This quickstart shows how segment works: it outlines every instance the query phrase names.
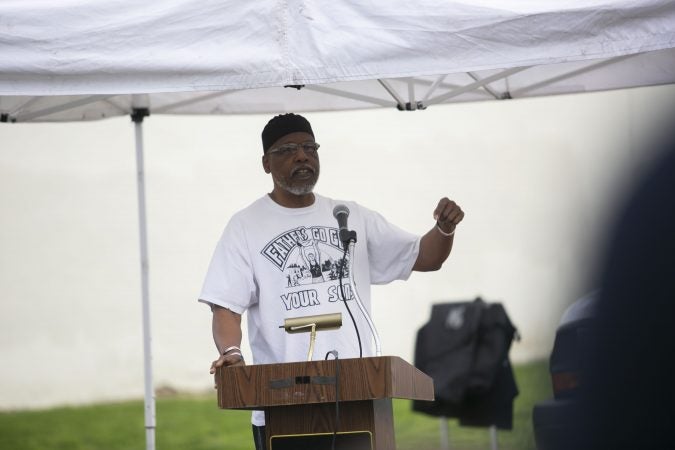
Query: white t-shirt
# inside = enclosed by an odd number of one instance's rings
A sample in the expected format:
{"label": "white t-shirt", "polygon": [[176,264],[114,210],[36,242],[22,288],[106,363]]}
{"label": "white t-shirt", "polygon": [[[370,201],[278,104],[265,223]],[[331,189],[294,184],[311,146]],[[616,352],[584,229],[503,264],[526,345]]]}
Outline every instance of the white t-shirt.
{"label": "white t-shirt", "polygon": [[[342,301],[337,276],[343,257],[343,250],[339,240],[337,223],[331,211],[339,203],[346,204],[350,211],[348,226],[357,233],[353,266],[356,290],[365,307],[370,311],[370,286],[408,278],[418,255],[420,238],[389,223],[379,214],[352,202],[340,202],[315,194],[315,203],[305,208],[286,208],[279,205],[266,195],[233,216],[223,232],[215,250],[198,301],[219,305],[239,314],[247,312],[249,341],[255,365],[306,360],[309,346],[308,333],[288,334],[282,327],[285,318],[343,312],[343,325],[339,330],[321,331],[317,335],[313,359],[323,359],[328,351],[337,350],[340,358],[358,357],[358,343],[354,327]],[[344,290],[361,335],[364,356],[374,355],[372,336],[365,320],[353,299],[346,264],[343,280]],[[253,424],[264,425],[264,415],[254,414]]]}

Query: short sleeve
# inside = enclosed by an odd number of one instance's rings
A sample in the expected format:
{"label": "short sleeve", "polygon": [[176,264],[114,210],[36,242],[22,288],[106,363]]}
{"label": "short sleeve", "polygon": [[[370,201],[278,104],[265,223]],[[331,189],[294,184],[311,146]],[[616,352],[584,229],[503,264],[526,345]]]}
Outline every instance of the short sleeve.
{"label": "short sleeve", "polygon": [[379,213],[363,208],[364,218],[366,227],[368,252],[370,265],[370,276],[372,284],[385,284],[395,280],[405,280],[410,276],[419,252],[420,237],[405,231],[389,222]]}
{"label": "short sleeve", "polygon": [[256,292],[252,266],[244,229],[234,217],[226,227],[214,251],[202,288],[198,301],[222,306],[236,313],[241,314],[252,304],[256,301],[255,292]]}

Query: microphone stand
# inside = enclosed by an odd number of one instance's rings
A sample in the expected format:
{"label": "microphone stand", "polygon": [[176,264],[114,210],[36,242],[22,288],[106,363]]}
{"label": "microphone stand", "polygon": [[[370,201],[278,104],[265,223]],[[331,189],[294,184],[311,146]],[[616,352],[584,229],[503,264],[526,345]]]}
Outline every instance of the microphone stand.
{"label": "microphone stand", "polygon": [[364,306],[358,294],[358,290],[355,283],[353,270],[354,262],[354,249],[356,241],[356,231],[349,231],[347,236],[343,239],[343,244],[347,246],[349,258],[349,282],[351,286],[351,292],[358,306],[366,320],[372,334],[375,344],[375,350],[376,356],[382,356],[380,338],[370,315]]}

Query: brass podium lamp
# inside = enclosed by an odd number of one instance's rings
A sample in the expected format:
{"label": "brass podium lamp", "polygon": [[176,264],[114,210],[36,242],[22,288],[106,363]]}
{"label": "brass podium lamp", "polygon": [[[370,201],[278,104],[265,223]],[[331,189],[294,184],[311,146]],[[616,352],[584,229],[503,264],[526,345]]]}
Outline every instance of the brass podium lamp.
{"label": "brass podium lamp", "polygon": [[320,330],[332,330],[339,329],[342,324],[342,313],[327,314],[301,317],[284,319],[284,324],[278,328],[284,328],[287,333],[292,333],[310,332],[310,342],[307,361],[311,361],[313,356],[314,346],[316,338],[316,332]]}

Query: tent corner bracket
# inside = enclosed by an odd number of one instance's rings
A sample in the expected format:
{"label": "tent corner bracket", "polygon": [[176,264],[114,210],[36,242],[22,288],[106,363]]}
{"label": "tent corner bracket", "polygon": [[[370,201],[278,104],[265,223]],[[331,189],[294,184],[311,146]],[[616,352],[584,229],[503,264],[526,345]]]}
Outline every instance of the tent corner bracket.
{"label": "tent corner bracket", "polygon": [[428,107],[424,105],[422,101],[418,101],[414,103],[414,108],[412,102],[407,102],[403,105],[404,104],[398,103],[396,104],[396,108],[400,111],[408,111],[423,110],[427,108]]}
{"label": "tent corner bracket", "polygon": [[150,112],[149,108],[133,108],[131,115],[131,119],[133,122],[138,124],[143,122],[144,118],[150,116]]}
{"label": "tent corner bracket", "polygon": [[1,114],[0,115],[0,123],[7,123],[9,122],[14,123],[16,122],[16,118],[15,117],[11,117],[8,113],[3,113]]}

